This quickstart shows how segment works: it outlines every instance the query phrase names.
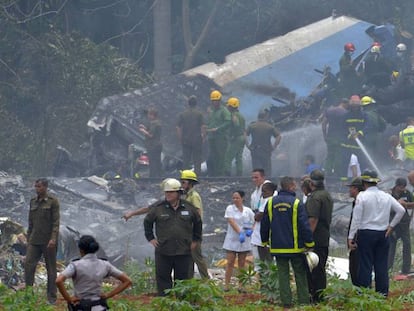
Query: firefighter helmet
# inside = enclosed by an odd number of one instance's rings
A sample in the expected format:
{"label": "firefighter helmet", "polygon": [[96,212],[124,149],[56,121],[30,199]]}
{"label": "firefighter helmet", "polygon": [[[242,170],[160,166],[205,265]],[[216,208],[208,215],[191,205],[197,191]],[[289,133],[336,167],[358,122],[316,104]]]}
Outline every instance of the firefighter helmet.
{"label": "firefighter helmet", "polygon": [[355,51],[355,47],[353,43],[346,43],[344,46],[344,50],[348,52],[353,52]]}
{"label": "firefighter helmet", "polygon": [[399,43],[396,47],[396,51],[399,52],[405,52],[407,50],[407,46],[403,43]]}
{"label": "firefighter helmet", "polygon": [[376,171],[367,169],[361,175],[362,182],[363,181],[370,183],[377,183],[381,181],[378,177],[378,175]]}
{"label": "firefighter helmet", "polygon": [[363,96],[361,99],[361,105],[364,106],[374,103],[376,103],[376,102],[372,97],[368,96]]}
{"label": "firefighter helmet", "polygon": [[182,191],[181,184],[177,179],[172,178],[168,178],[164,180],[161,185],[163,191],[165,192],[169,192]]}
{"label": "firefighter helmet", "polygon": [[181,175],[180,179],[185,180],[189,180],[193,181],[198,182],[197,176],[195,172],[191,170],[183,170],[182,172],[181,170]]}
{"label": "firefighter helmet", "polygon": [[319,262],[319,258],[317,254],[311,251],[306,251],[308,252],[305,252],[306,261],[308,265],[310,271],[311,271],[316,267],[318,266]]}
{"label": "firefighter helmet", "polygon": [[220,92],[217,90],[213,90],[210,94],[210,100],[215,101],[221,100],[222,96],[221,92]]}
{"label": "firefighter helmet", "polygon": [[227,102],[227,106],[234,108],[238,108],[240,106],[240,102],[238,98],[234,97],[230,97],[232,98],[229,98]]}
{"label": "firefighter helmet", "polygon": [[379,47],[381,46],[372,46],[370,50],[371,53],[380,53],[381,48]]}

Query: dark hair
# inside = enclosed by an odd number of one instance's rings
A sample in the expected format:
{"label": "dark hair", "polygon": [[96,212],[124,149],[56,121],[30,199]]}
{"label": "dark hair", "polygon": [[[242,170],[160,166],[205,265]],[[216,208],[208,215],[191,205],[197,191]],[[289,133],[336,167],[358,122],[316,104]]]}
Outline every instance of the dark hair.
{"label": "dark hair", "polygon": [[96,253],[99,249],[99,244],[95,239],[95,238],[89,235],[85,235],[81,236],[79,241],[78,244],[79,249],[81,250],[86,254],[92,253]]}
{"label": "dark hair", "polygon": [[289,190],[289,188],[294,182],[295,181],[293,177],[285,176],[283,177],[282,177],[280,181],[281,189],[284,190]]}
{"label": "dark hair", "polygon": [[188,98],[188,102],[189,106],[196,106],[197,102],[197,100],[196,96],[193,95]]}
{"label": "dark hair", "polygon": [[48,186],[48,180],[45,178],[40,178],[36,180],[35,183],[40,183],[47,188]]}
{"label": "dark hair", "polygon": [[277,185],[272,182],[265,182],[262,186],[262,193],[264,190],[268,190],[272,192],[273,192],[277,190]]}
{"label": "dark hair", "polygon": [[252,173],[256,172],[260,173],[261,176],[265,176],[265,172],[264,169],[260,168],[256,168],[252,170]]}
{"label": "dark hair", "polygon": [[395,186],[402,186],[406,187],[407,186],[407,182],[406,178],[402,177],[398,177],[400,178],[397,178],[395,182]]}
{"label": "dark hair", "polygon": [[237,193],[242,197],[240,198],[244,198],[245,194],[245,192],[241,190],[237,190],[232,193]]}
{"label": "dark hair", "polygon": [[307,160],[311,162],[312,163],[316,162],[315,161],[315,159],[313,155],[309,154],[308,154],[306,155],[305,156],[305,160]]}

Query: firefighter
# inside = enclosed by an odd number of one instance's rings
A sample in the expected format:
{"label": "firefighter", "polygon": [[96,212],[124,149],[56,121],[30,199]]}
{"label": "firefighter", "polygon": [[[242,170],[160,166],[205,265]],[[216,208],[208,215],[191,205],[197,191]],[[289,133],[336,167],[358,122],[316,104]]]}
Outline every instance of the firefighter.
{"label": "firefighter", "polygon": [[[201,218],[203,217],[203,206],[201,198],[198,192],[194,188],[195,185],[199,183],[197,175],[194,171],[190,170],[183,170],[180,177],[181,183],[182,188],[184,193],[184,199],[192,204],[196,208],[199,213]],[[209,279],[207,264],[202,254],[201,241],[199,241],[194,249],[192,249],[192,259],[197,265],[200,276],[204,279]],[[194,276],[194,264],[190,266],[190,277]]]}
{"label": "firefighter", "polygon": [[405,153],[405,157],[404,166],[405,168],[410,170],[414,169],[414,118],[410,116],[407,120],[407,127],[400,132],[399,134],[401,145],[404,149]]}
{"label": "firefighter", "polygon": [[226,152],[225,161],[225,175],[230,176],[231,174],[232,162],[235,158],[236,172],[236,176],[241,176],[243,172],[243,166],[242,159],[243,151],[245,143],[245,121],[244,117],[240,114],[239,109],[240,104],[239,99],[235,97],[230,97],[227,102],[227,107],[231,114],[231,124],[229,130],[229,141]]}
{"label": "firefighter", "polygon": [[339,65],[340,69],[338,76],[340,84],[340,91],[339,89],[341,95],[347,97],[351,94],[356,92],[359,88],[359,81],[352,58],[353,53],[356,49],[354,43],[346,43],[344,46],[344,52],[339,61]]}
{"label": "firefighter", "polygon": [[342,167],[340,170],[340,176],[345,177],[347,173],[349,161],[353,153],[357,156],[360,163],[361,169],[365,169],[366,167],[365,155],[363,155],[361,148],[358,142],[365,137],[366,133],[367,123],[367,118],[366,113],[362,111],[361,106],[361,98],[357,95],[352,95],[349,101],[349,111],[345,114],[344,119],[344,126],[345,130],[341,141],[341,145],[344,155],[342,163]]}
{"label": "firefighter", "polygon": [[222,100],[222,94],[217,90],[210,92],[211,108],[209,112],[209,117],[207,125],[208,143],[209,150],[207,163],[208,173],[209,176],[224,176],[224,165],[225,157],[228,141],[228,130],[231,124],[231,115],[228,109],[222,105],[221,98]]}

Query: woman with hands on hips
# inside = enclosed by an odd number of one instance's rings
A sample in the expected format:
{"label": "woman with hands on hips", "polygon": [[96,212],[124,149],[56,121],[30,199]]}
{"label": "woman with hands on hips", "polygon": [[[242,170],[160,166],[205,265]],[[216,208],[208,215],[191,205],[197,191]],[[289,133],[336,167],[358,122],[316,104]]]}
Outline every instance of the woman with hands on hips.
{"label": "woman with hands on hips", "polygon": [[[227,219],[228,223],[227,231],[223,245],[223,249],[227,250],[226,260],[227,258],[227,264],[225,274],[225,281],[224,290],[228,291],[236,257],[238,258],[238,268],[241,269],[245,267],[246,257],[251,250],[250,238],[252,234],[252,227],[254,223],[254,212],[248,207],[244,206],[244,198],[245,194],[244,191],[236,190],[232,195],[233,204],[227,206],[225,213],[225,218]],[[244,292],[243,289],[239,283],[239,292]]]}

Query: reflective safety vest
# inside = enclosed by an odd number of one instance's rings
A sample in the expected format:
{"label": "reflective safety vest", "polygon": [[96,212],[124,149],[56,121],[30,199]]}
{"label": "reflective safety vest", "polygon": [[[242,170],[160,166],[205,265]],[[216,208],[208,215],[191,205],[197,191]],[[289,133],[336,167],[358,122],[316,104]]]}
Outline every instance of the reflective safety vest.
{"label": "reflective safety vest", "polygon": [[401,131],[399,135],[400,137],[400,141],[404,142],[403,143],[406,157],[408,159],[414,160],[414,127],[407,127],[407,128]]}
{"label": "reflective safety vest", "polygon": [[[270,223],[270,229],[272,226],[273,212],[273,208],[277,209],[281,211],[293,208],[292,209],[292,231],[289,236],[279,237],[278,238],[287,240],[285,245],[292,245],[288,248],[274,248],[275,244],[274,246],[270,238],[270,252],[273,254],[292,254],[301,253],[305,250],[305,246],[305,245],[299,245],[299,240],[298,233],[299,235],[298,213],[299,199],[294,200],[293,206],[286,202],[281,202],[273,206],[272,197],[268,201],[267,206]],[[314,247],[314,242],[308,244],[307,247]],[[281,221],[285,221],[288,219],[281,219]],[[272,236],[271,229],[270,231],[270,237]],[[304,243],[305,244],[309,243]]]}

